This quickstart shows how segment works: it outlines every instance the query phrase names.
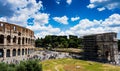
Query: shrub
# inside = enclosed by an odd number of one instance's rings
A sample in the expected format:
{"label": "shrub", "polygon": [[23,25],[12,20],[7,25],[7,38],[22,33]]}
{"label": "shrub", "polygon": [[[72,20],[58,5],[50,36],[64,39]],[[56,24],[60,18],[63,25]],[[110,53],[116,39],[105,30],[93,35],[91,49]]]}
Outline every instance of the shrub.
{"label": "shrub", "polygon": [[42,67],[41,63],[37,60],[30,60],[26,61],[21,61],[20,64],[14,65],[16,64],[12,64],[0,63],[0,71],[42,71]]}

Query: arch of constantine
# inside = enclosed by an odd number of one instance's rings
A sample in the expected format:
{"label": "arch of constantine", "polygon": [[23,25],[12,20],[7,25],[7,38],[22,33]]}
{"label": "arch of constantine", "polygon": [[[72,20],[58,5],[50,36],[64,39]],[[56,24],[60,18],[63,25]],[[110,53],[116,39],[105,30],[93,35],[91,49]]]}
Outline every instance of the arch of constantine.
{"label": "arch of constantine", "polygon": [[0,59],[5,59],[14,57],[19,56],[23,56],[28,55],[33,51],[35,43],[33,42],[35,42],[34,37],[35,39],[34,34],[35,33],[31,30],[17,25],[8,23],[6,22],[0,22]]}

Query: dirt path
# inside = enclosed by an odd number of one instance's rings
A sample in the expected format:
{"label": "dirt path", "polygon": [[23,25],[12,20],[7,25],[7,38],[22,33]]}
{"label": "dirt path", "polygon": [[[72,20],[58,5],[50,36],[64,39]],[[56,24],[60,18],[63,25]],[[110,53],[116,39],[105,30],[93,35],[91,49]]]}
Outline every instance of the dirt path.
{"label": "dirt path", "polygon": [[58,71],[59,71],[58,68],[58,66],[55,66],[55,70]]}

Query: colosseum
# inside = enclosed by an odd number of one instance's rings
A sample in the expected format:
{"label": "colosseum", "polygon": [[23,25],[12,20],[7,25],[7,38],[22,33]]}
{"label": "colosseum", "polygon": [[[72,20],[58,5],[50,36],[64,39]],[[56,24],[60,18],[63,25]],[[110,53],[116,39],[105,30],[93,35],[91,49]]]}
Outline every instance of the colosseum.
{"label": "colosseum", "polygon": [[34,32],[31,30],[17,25],[8,23],[6,22],[0,22],[0,60],[9,60],[11,58],[15,58],[15,60],[17,56],[18,60],[20,58],[23,56],[27,56],[31,53],[33,52],[35,43],[34,44],[35,40],[34,42],[35,37],[34,36]]}

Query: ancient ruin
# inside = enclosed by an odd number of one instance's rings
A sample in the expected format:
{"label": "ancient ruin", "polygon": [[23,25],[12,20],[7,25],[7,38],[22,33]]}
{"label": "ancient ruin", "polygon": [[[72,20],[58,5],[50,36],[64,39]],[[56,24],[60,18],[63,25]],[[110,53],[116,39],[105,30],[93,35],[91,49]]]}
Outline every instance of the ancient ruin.
{"label": "ancient ruin", "polygon": [[28,55],[33,51],[35,43],[33,42],[35,41],[34,32],[31,30],[17,25],[8,23],[6,22],[0,22],[0,60],[3,60],[9,58],[24,56]]}
{"label": "ancient ruin", "polygon": [[91,35],[87,35],[83,37],[84,50],[85,54],[84,52],[84,57],[87,59],[100,61],[105,62],[118,63],[118,52],[117,37],[117,33],[111,32],[109,33],[95,34]]}

